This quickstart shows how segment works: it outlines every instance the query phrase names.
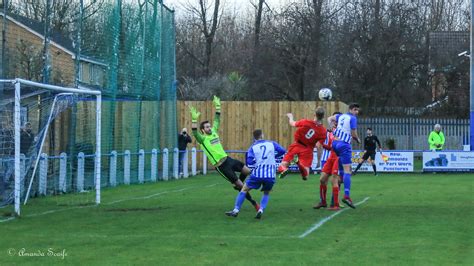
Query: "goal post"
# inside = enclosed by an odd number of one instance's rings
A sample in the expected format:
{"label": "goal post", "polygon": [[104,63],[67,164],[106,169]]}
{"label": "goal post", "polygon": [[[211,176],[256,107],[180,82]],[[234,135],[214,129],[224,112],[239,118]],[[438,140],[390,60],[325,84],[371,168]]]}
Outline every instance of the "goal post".
{"label": "goal post", "polygon": [[[13,80],[0,80],[0,83],[9,83],[14,85],[13,123],[14,147],[14,186],[13,190],[14,206],[14,211],[16,215],[20,215],[20,204],[22,196],[22,187],[24,183],[22,179],[22,168],[21,153],[20,149],[21,145],[22,109],[22,88],[27,87],[34,90],[43,90],[47,93],[54,94],[54,99],[51,105],[46,123],[41,133],[40,139],[37,140],[38,144],[35,148],[33,159],[31,166],[33,170],[31,177],[27,185],[26,196],[24,196],[24,204],[27,203],[40,160],[45,142],[48,135],[48,129],[53,120],[62,112],[74,104],[77,104],[77,97],[94,97],[95,105],[95,140],[94,163],[95,204],[100,204],[101,174],[101,108],[102,98],[101,91],[93,90],[80,86],[77,88],[64,87],[40,83],[17,78]],[[2,133],[4,129],[2,124]],[[37,111],[40,112],[40,107]]]}

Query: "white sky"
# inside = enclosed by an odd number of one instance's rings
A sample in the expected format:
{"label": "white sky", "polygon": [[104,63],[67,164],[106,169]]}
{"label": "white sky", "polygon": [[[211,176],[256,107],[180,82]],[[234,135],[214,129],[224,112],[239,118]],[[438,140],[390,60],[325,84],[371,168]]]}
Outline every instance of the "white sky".
{"label": "white sky", "polygon": [[[221,5],[224,4],[227,10],[229,8],[234,8],[238,11],[246,12],[245,11],[253,9],[251,3],[258,3],[258,0],[221,0]],[[198,5],[199,0],[163,0],[164,4],[173,9],[178,13],[183,11],[182,4],[190,3],[196,6]],[[279,7],[282,3],[289,2],[289,0],[266,0],[267,5],[271,8]],[[207,0],[209,4],[212,3],[212,0]]]}

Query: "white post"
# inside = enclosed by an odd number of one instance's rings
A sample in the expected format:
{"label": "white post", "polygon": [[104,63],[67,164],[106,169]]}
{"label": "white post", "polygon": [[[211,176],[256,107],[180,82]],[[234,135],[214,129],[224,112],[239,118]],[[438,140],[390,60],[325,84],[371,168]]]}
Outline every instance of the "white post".
{"label": "white post", "polygon": [[173,177],[176,179],[180,178],[179,177],[179,152],[178,148],[174,148],[173,151]]}
{"label": "white post", "polygon": [[128,150],[127,149],[124,153],[124,184],[129,185],[130,183],[130,151]]}
{"label": "white post", "polygon": [[66,193],[66,181],[67,163],[67,154],[63,152],[63,153],[60,154],[60,160],[59,179],[59,186],[58,190],[63,193]]}
{"label": "white post", "polygon": [[207,174],[207,157],[205,153],[204,152],[203,150],[203,169],[202,174],[205,175]]}
{"label": "white post", "polygon": [[84,190],[84,170],[85,154],[82,152],[81,151],[78,155],[77,170],[76,189],[77,192],[83,192]]}
{"label": "white post", "polygon": [[157,165],[158,153],[157,149],[152,149],[151,162],[151,176],[150,178],[152,182],[156,182],[157,180]]}
{"label": "white post", "polygon": [[169,152],[167,148],[164,148],[163,151],[163,174],[162,179],[166,181],[168,180],[169,170]]}
{"label": "white post", "polygon": [[20,122],[21,124],[20,117],[20,103],[21,95],[20,84],[17,80],[15,83],[15,90],[14,113],[14,137],[15,143],[14,156],[15,154],[14,161],[14,197],[15,213],[20,216],[20,181],[21,177],[20,160]]}
{"label": "white post", "polygon": [[196,161],[197,156],[197,152],[195,147],[193,147],[191,151],[191,174],[192,176],[196,176],[197,172],[197,159]]}
{"label": "white post", "polygon": [[109,178],[110,185],[113,187],[115,187],[117,183],[116,181],[117,165],[117,152],[112,150],[110,158]]}
{"label": "white post", "polygon": [[183,163],[182,161],[183,165],[183,176],[184,178],[188,178],[189,177],[188,162],[188,151],[187,148],[184,152]]}
{"label": "white post", "polygon": [[100,197],[101,183],[101,108],[102,98],[100,94],[96,96],[96,142],[95,173],[95,177],[96,199],[96,204],[100,204],[101,196]]}
{"label": "white post", "polygon": [[47,193],[47,182],[48,162],[48,156],[46,153],[42,153],[39,159],[40,160],[39,179],[39,194],[42,195],[46,195]]}
{"label": "white post", "polygon": [[140,184],[144,183],[144,172],[145,156],[145,152],[142,148],[141,150],[140,148],[138,157],[139,155],[138,170],[138,181]]}

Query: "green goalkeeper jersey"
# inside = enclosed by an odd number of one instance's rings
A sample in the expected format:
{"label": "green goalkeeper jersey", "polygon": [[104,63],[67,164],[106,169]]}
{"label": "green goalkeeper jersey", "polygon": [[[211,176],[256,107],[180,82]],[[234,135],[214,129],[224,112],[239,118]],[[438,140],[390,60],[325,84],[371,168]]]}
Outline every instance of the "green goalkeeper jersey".
{"label": "green goalkeeper jersey", "polygon": [[197,129],[193,128],[192,132],[197,141],[200,145],[212,164],[214,166],[224,158],[228,156],[227,155],[220,141],[219,137],[218,132],[220,121],[220,113],[215,112],[217,113],[213,122],[213,126],[210,135],[205,134],[201,134]]}

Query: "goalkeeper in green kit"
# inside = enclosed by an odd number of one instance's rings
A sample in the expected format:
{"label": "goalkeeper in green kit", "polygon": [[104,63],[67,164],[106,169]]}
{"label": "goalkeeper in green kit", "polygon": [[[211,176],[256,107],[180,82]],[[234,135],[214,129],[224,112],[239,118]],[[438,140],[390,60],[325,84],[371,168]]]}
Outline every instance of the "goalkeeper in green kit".
{"label": "goalkeeper in green kit", "polygon": [[[249,168],[245,164],[238,160],[232,158],[226,154],[220,141],[218,132],[220,121],[221,106],[220,99],[214,95],[213,102],[216,111],[212,128],[209,121],[205,121],[201,122],[198,129],[198,121],[200,114],[194,107],[190,107],[190,111],[192,116],[192,133],[212,164],[221,176],[222,176],[231,183],[232,183],[235,190],[240,191],[243,186],[243,182],[245,179],[251,172]],[[246,199],[251,202],[257,211],[259,210],[259,205],[247,192]],[[240,176],[238,178],[235,172],[240,172]]]}

